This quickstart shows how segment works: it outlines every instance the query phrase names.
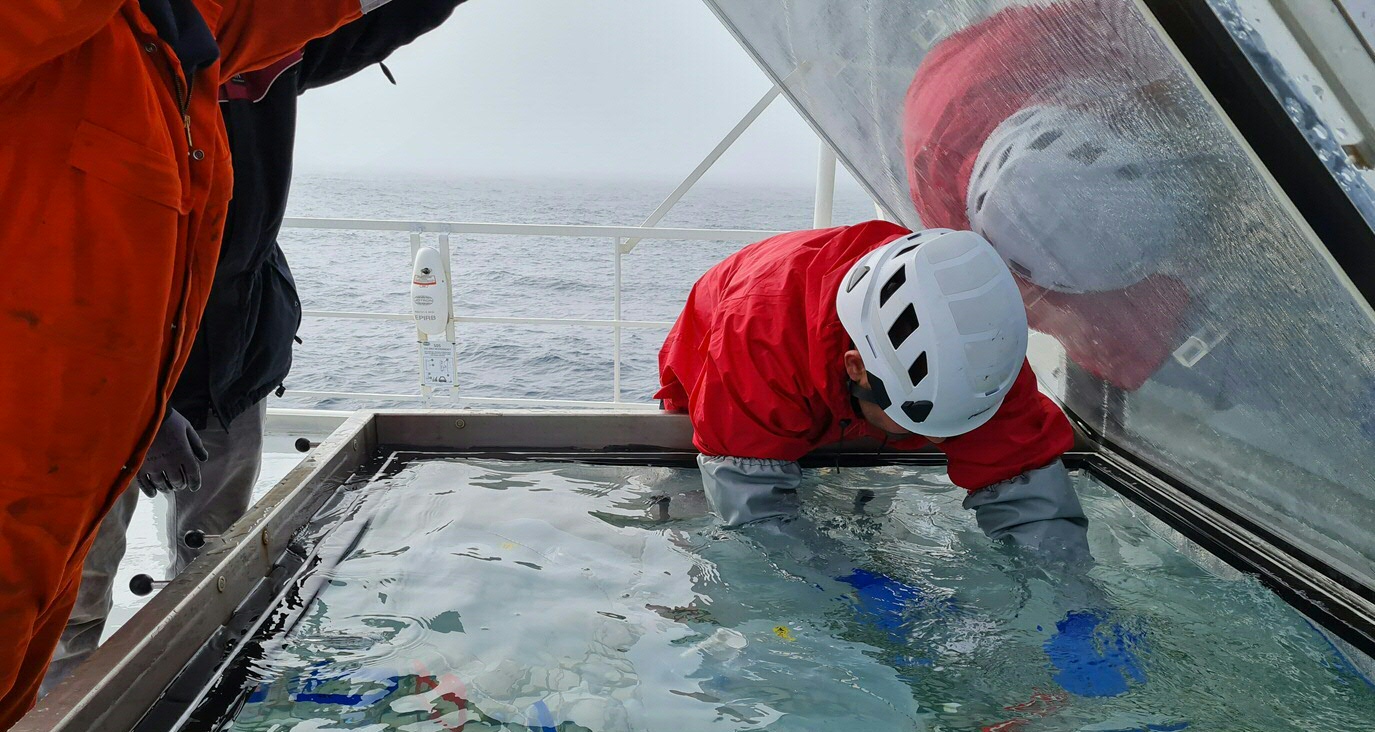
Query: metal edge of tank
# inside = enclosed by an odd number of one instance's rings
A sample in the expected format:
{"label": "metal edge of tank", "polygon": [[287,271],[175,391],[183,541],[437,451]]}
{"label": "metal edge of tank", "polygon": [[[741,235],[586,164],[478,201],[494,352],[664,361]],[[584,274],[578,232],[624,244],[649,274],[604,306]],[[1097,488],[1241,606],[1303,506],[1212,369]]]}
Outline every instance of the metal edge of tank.
{"label": "metal edge of tank", "polygon": [[1363,653],[1375,657],[1375,601],[1369,589],[1356,580],[1229,509],[1199,496],[1194,490],[1105,442],[1082,462],[1083,467],[1112,489],[1234,568],[1255,577],[1291,606]]}
{"label": "metal edge of tank", "polygon": [[110,730],[132,730],[192,660],[202,653],[211,639],[234,620],[245,599],[261,592],[295,533],[307,523],[333,491],[386,446],[435,451],[502,450],[596,454],[599,450],[691,452],[691,424],[684,414],[601,411],[517,411],[483,412],[438,409],[385,412],[358,411],[326,438],[216,543],[159,593],[13,728],[16,732]]}
{"label": "metal edge of tank", "polygon": [[[1176,456],[1195,468],[1188,477],[1144,457],[1134,449],[1109,437],[1108,413],[1125,414],[1125,394],[1071,366],[1068,378],[1075,382],[1068,390],[1078,395],[1082,404],[1061,404],[1075,428],[1079,465],[1104,482],[1107,486],[1237,570],[1256,577],[1284,601],[1363,653],[1375,655],[1375,567],[1353,565],[1297,537],[1290,536],[1255,506],[1245,506],[1205,490],[1206,471],[1201,470],[1203,454]],[[1177,442],[1205,446],[1208,454],[1229,453],[1239,465],[1247,465],[1241,483],[1249,476],[1283,476],[1289,484],[1309,488],[1330,484],[1331,478],[1317,475],[1303,467],[1271,456],[1240,439],[1215,430],[1186,411],[1154,401],[1146,405],[1159,412],[1156,421],[1190,437]],[[1104,410],[1090,416],[1094,405]]]}
{"label": "metal edge of tank", "polygon": [[284,550],[293,533],[311,517],[330,491],[317,489],[341,482],[376,451],[376,418],[362,411],[351,417],[291,471],[212,547],[168,585],[14,727],[14,732],[113,730],[130,730],[210,637],[231,618],[242,602],[272,571],[275,560]]}
{"label": "metal edge of tank", "polygon": [[[135,729],[193,659],[218,650],[208,646],[216,634],[262,608],[244,606],[247,598],[270,599],[275,594],[264,590],[293,536],[337,488],[383,452],[398,449],[452,453],[462,451],[523,452],[534,458],[574,459],[606,453],[622,455],[695,455],[690,422],[685,415],[649,412],[412,410],[356,413],[316,447],[214,545],[146,605],[13,729],[17,732]],[[849,456],[861,462],[906,462],[877,452],[878,443],[858,440],[817,451],[816,462],[827,465],[832,458]],[[943,455],[932,447],[911,456],[910,461],[928,464],[944,463]],[[1067,461],[1076,467],[1091,456],[1082,451],[1092,445],[1081,437]]]}
{"label": "metal edge of tank", "polygon": [[[686,415],[663,412],[639,412],[591,410],[563,411],[513,411],[479,412],[443,410],[398,410],[377,413],[377,442],[393,449],[447,452],[482,452],[532,455],[532,459],[575,459],[579,454],[592,457],[598,454],[676,456],[694,460],[697,453],[690,421]],[[868,438],[851,440],[820,448],[803,460],[823,464],[837,456],[877,463],[893,462],[895,452],[881,452],[882,443]],[[924,462],[944,462],[944,455],[935,447],[930,445],[918,451],[906,453]]]}
{"label": "metal edge of tank", "polygon": [[594,452],[611,449],[693,451],[691,423],[685,415],[670,413],[590,410],[568,411],[461,411],[437,410],[398,410],[377,413],[377,437],[379,445],[444,451],[489,450],[515,450],[542,451],[557,450]]}

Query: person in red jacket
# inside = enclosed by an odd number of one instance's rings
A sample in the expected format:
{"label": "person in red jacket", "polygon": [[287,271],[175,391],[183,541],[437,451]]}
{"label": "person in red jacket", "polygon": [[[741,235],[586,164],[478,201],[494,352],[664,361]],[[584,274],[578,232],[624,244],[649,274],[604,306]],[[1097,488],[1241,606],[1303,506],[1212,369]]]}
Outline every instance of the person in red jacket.
{"label": "person in red jacket", "polygon": [[790,515],[798,509],[799,458],[817,447],[860,437],[878,438],[897,450],[913,450],[934,442],[948,456],[951,481],[970,491],[965,503],[987,535],[1074,560],[1088,558],[1085,517],[1059,457],[1072,446],[1072,431],[1063,412],[1040,392],[1026,359],[1027,328],[1025,312],[1014,279],[993,248],[974,232],[933,229],[914,234],[894,224],[875,221],[848,227],[788,233],[746,247],[711,269],[698,280],[660,352],[661,399],[665,408],[690,414],[707,498],[714,512],[730,527]]}

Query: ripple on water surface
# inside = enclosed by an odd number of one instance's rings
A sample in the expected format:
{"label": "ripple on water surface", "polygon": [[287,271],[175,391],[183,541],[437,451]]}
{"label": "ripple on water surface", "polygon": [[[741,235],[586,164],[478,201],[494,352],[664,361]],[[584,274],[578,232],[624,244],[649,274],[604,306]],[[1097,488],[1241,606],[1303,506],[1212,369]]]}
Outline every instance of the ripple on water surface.
{"label": "ripple on water surface", "polygon": [[[809,474],[801,520],[723,532],[706,515],[696,471],[529,463],[420,462],[364,490],[346,519],[325,538],[315,595],[288,632],[267,640],[252,666],[247,700],[224,728],[237,731],[382,730],[840,730],[1351,730],[1372,728],[1375,693],[1304,619],[1254,582],[1176,548],[1182,540],[1147,522],[1107,489],[1080,475],[1097,565],[1087,577],[1064,577],[984,538],[960,506],[962,495],[936,469],[882,468]],[[877,497],[856,509],[858,488],[873,489]]]}

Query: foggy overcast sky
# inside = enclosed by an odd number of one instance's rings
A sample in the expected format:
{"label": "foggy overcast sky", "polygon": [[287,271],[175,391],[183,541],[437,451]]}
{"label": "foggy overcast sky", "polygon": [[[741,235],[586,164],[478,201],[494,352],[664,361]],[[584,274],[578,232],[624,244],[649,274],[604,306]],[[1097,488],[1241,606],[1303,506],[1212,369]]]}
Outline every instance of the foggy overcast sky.
{"label": "foggy overcast sky", "polygon": [[[445,25],[394,54],[388,62],[400,86],[392,86],[375,66],[335,86],[306,93],[300,105],[297,169],[303,173],[406,174],[451,178],[497,176],[666,180],[682,179],[770,86],[768,80],[701,0],[468,0]],[[707,181],[810,186],[814,180],[819,142],[784,99],[780,98],[709,174]]]}

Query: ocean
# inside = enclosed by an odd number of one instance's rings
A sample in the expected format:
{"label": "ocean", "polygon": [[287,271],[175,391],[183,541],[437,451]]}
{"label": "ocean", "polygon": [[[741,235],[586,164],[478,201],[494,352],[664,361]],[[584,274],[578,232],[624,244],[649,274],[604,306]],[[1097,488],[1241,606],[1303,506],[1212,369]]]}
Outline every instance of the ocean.
{"label": "ocean", "polygon": [[[639,225],[673,189],[673,183],[491,180],[393,180],[298,175],[293,185],[289,216],[306,217],[581,225]],[[458,315],[609,319],[613,317],[613,245],[610,239],[497,236],[453,236],[453,287]],[[613,334],[609,328],[459,324],[457,365],[460,394],[471,397],[611,400],[613,390]],[[327,399],[293,396],[293,390],[419,394],[416,330],[405,322],[306,318],[303,323],[285,398],[271,405],[336,409],[419,406],[418,402]],[[408,313],[411,266],[407,233],[285,229],[279,237],[294,274],[305,310]],[[694,281],[710,267],[742,246],[743,242],[645,241],[623,259],[623,318],[671,322],[679,312]],[[664,227],[781,230],[812,228],[813,191],[809,188],[770,188],[706,183],[690,192],[660,225]],[[657,387],[657,352],[668,329],[623,329],[623,399],[647,402]],[[834,222],[854,223],[875,218],[875,208],[857,188],[839,188]]]}

